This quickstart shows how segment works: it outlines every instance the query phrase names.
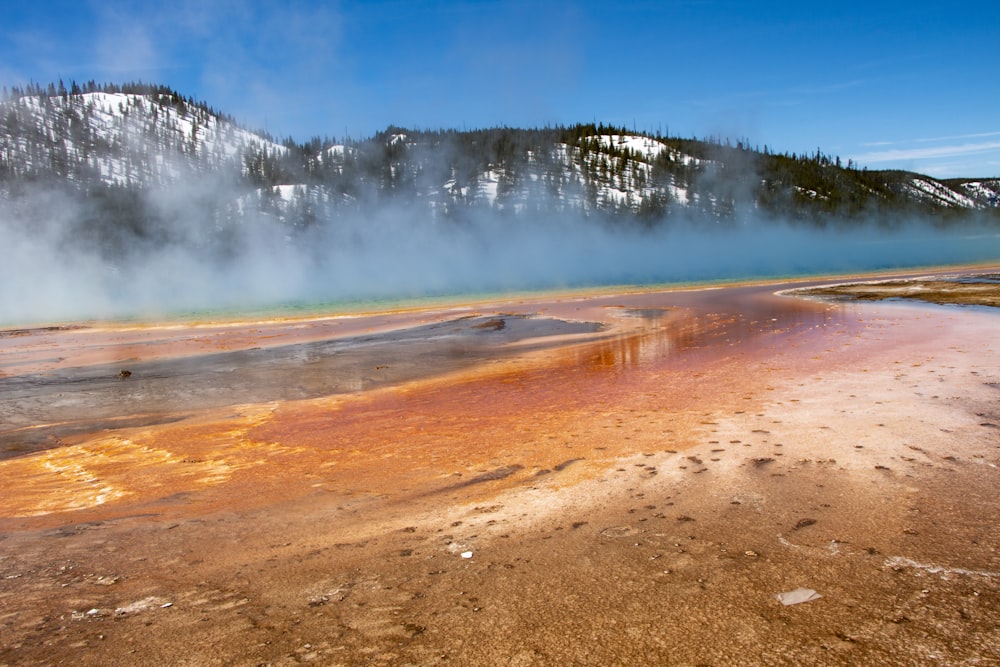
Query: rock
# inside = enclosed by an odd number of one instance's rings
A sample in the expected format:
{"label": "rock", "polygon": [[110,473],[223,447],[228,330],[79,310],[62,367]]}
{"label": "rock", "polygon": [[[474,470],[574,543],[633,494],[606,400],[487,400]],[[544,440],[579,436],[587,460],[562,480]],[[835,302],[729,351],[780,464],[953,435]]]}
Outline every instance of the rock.
{"label": "rock", "polygon": [[776,594],[775,598],[779,600],[783,605],[788,606],[816,600],[823,597],[814,590],[800,587],[792,591]]}

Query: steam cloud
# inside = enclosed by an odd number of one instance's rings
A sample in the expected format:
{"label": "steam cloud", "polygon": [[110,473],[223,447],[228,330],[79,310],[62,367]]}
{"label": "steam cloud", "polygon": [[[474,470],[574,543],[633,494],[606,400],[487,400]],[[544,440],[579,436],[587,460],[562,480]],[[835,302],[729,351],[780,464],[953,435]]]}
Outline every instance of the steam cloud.
{"label": "steam cloud", "polygon": [[111,258],[80,239],[78,219],[86,213],[77,198],[41,190],[22,205],[0,207],[0,325],[124,317],[155,317],[221,308],[256,309],[291,303],[315,303],[582,286],[666,282],[827,273],[993,260],[1000,256],[1000,234],[989,226],[939,229],[924,221],[904,221],[892,230],[877,225],[817,228],[742,215],[736,224],[713,228],[702,223],[668,221],[651,229],[611,225],[588,218],[512,216],[483,212],[457,224],[389,205],[369,215],[335,219],[305,232],[291,233],[272,218],[249,216],[219,237],[218,221],[207,214],[206,197],[219,196],[220,183],[193,182],[147,193],[147,204],[173,221],[168,235],[127,246]]}

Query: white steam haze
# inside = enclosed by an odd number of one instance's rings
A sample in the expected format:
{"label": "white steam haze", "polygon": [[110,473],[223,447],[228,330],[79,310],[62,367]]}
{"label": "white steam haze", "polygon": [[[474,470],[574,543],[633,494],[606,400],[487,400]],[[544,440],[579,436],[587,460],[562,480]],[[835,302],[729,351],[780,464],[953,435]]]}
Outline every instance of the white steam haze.
{"label": "white steam haze", "polygon": [[223,229],[207,204],[213,196],[236,202],[239,193],[226,191],[226,183],[202,179],[146,192],[147,205],[168,217],[172,225],[167,235],[138,241],[129,237],[119,253],[110,257],[79,236],[79,218],[86,214],[80,201],[57,191],[39,190],[18,205],[0,207],[0,325],[129,317],[160,317],[213,309],[261,309],[295,303],[306,304],[572,287],[832,273],[995,260],[1000,256],[1000,239],[995,228],[966,226],[941,229],[923,221],[901,220],[893,227],[848,223],[821,228],[742,215],[726,225],[669,218],[651,228],[566,216],[505,215],[486,210],[460,222],[433,218],[425,208],[387,205],[368,215],[338,217],[305,231],[290,231],[271,216],[249,215]]}

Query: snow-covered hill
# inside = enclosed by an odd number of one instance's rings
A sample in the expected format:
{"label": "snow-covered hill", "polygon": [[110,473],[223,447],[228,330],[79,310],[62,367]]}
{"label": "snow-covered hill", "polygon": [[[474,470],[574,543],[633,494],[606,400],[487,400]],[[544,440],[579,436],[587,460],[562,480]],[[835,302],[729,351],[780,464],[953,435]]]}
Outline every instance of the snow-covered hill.
{"label": "snow-covered hill", "polygon": [[248,151],[267,151],[277,155],[285,153],[287,149],[219,117],[205,108],[185,103],[181,98],[167,94],[136,94],[92,92],[65,96],[26,96],[4,103],[0,135],[0,164],[4,165],[7,177],[29,177],[56,176],[80,183],[99,181],[105,184],[146,186],[171,182],[184,175],[211,170],[228,170],[245,175],[244,154]]}
{"label": "snow-covered hill", "polygon": [[430,217],[463,215],[477,209],[519,214],[629,215],[658,220],[678,213],[728,217],[740,210],[780,212],[784,215],[861,214],[872,209],[908,208],[921,211],[997,209],[1000,205],[1000,180],[941,181],[917,174],[848,170],[826,157],[775,156],[742,146],[649,136],[599,125],[533,130],[498,128],[465,132],[423,132],[392,128],[369,139],[278,143],[266,135],[247,130],[228,117],[165,88],[148,86],[126,92],[117,87],[58,93],[39,89],[7,96],[0,104],[0,196],[9,196],[17,183],[59,182],[83,190],[108,187],[145,190],[208,177],[231,186],[218,191],[234,212],[256,211],[299,226],[312,224],[370,204],[403,203],[410,212],[425,210]]}
{"label": "snow-covered hill", "polygon": [[[1000,201],[1000,179],[938,180],[913,173],[866,171],[821,154],[798,156],[757,150],[743,144],[654,136],[595,123],[537,129],[417,130],[393,127],[366,139],[332,138],[282,142],[240,126],[233,118],[163,87],[135,84],[116,86],[8,90],[0,101],[0,322],[44,321],[320,301],[522,289],[567,285],[641,283],[995,259]],[[936,222],[957,236],[940,242]],[[987,226],[949,224],[962,219],[986,222]],[[887,244],[882,231],[905,230]]]}

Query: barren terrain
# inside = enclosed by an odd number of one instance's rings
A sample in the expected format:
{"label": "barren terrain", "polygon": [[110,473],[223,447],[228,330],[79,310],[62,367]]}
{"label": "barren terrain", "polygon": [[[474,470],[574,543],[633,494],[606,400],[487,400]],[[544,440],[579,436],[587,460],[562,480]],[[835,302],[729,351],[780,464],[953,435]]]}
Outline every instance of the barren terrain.
{"label": "barren terrain", "polygon": [[[354,317],[141,326],[83,325],[0,331],[0,665],[57,664],[321,665],[996,664],[1000,659],[1000,320],[996,312],[943,306],[815,301],[774,292],[817,282],[607,294],[574,294]],[[809,600],[786,606],[775,596],[803,588]]]}

